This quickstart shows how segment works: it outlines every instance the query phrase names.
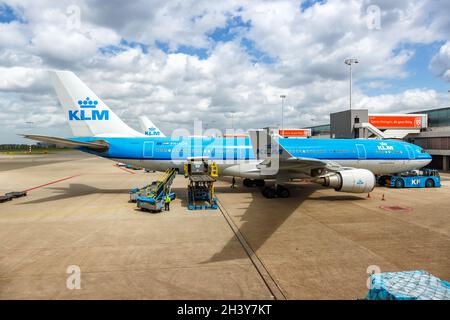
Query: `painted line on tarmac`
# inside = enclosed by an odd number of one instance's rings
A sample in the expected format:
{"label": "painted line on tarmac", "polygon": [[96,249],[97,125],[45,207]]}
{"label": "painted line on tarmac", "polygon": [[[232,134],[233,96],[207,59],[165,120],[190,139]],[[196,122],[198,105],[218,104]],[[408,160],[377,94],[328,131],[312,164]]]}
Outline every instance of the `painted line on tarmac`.
{"label": "painted line on tarmac", "polygon": [[64,181],[75,177],[80,176],[80,174],[79,174],[53,181],[37,186],[24,190],[22,191],[27,192],[28,192],[36,189],[50,185]]}
{"label": "painted line on tarmac", "polygon": [[217,197],[218,206],[223,216],[235,235],[254,266],[265,284],[269,291],[276,300],[288,300],[284,294],[281,289],[271,275],[267,269],[248,243],[245,238],[224,207],[219,199]]}
{"label": "painted line on tarmac", "polygon": [[135,174],[136,173],[123,167],[118,166],[114,164],[113,166],[114,166],[122,170],[131,174]]}

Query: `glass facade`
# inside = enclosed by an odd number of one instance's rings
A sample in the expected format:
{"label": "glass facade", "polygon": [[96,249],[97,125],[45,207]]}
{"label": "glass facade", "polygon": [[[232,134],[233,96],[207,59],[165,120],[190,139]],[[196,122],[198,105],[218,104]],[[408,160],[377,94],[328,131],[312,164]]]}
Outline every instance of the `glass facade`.
{"label": "glass facade", "polygon": [[427,150],[450,150],[450,137],[434,137],[422,138],[418,137],[416,138],[408,139],[409,141],[410,142],[422,147],[423,148]]}
{"label": "glass facade", "polygon": [[324,125],[322,125],[310,127],[307,128],[310,129],[311,129],[311,136],[326,135],[330,135],[330,125],[328,124]]}
{"label": "glass facade", "polygon": [[449,134],[450,122],[450,108],[440,108],[442,109],[428,110],[413,113],[428,114],[428,130],[435,128],[444,128],[435,132],[443,134],[440,136],[428,137],[424,137],[420,135],[408,137],[407,141],[420,146],[432,155],[432,162],[426,167],[448,171],[450,167],[450,156],[448,155],[450,151],[450,138]]}
{"label": "glass facade", "polygon": [[428,116],[428,127],[445,127],[450,126],[450,108],[441,108],[443,109],[428,110],[415,112],[413,113],[423,114],[427,114]]}

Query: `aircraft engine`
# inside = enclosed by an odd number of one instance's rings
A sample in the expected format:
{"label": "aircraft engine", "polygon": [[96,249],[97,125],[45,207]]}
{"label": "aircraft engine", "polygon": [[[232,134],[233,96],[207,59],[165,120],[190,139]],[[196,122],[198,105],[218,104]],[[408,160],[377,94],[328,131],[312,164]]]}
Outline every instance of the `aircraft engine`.
{"label": "aircraft engine", "polygon": [[317,182],[321,183],[322,185],[327,187],[331,187],[340,192],[359,193],[366,193],[370,192],[374,189],[376,182],[375,176],[371,171],[364,169],[352,169],[348,170],[344,170],[330,174],[320,178]]}

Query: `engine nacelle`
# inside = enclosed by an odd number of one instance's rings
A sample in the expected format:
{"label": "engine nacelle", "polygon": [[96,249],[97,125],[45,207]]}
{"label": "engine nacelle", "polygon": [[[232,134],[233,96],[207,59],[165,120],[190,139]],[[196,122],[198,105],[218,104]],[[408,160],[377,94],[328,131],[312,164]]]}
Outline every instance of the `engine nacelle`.
{"label": "engine nacelle", "polygon": [[337,191],[343,192],[358,193],[366,193],[370,192],[374,189],[376,182],[375,176],[371,171],[364,169],[352,169],[348,170],[344,170],[322,177],[322,185],[325,186],[334,188]]}

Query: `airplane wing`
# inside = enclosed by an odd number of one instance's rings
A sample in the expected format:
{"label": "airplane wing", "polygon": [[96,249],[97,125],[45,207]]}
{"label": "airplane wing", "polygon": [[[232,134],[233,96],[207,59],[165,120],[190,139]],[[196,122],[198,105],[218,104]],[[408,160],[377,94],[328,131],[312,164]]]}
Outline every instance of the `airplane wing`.
{"label": "airplane wing", "polygon": [[315,176],[323,173],[351,169],[349,168],[343,167],[337,163],[332,161],[313,158],[295,157],[281,145],[265,130],[255,130],[249,132],[256,159],[260,159],[263,161],[257,166],[261,169],[273,166],[276,161],[278,170],[285,173],[290,172],[298,172],[310,175],[315,171]]}
{"label": "airplane wing", "polygon": [[101,152],[107,151],[109,149],[109,145],[106,141],[102,140],[98,140],[90,142],[83,142],[77,141],[61,138],[48,136],[38,135],[23,134],[22,136],[25,138],[52,144],[55,144],[59,146],[73,148],[85,147],[94,151]]}

